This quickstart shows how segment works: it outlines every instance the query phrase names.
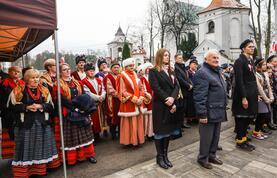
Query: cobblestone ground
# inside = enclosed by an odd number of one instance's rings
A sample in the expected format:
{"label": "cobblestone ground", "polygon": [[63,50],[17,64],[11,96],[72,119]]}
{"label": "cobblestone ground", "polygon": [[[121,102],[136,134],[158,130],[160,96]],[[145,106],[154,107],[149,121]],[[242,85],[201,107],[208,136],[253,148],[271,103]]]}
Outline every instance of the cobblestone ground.
{"label": "cobblestone ground", "polygon": [[155,163],[155,159],[150,160],[105,177],[108,178],[127,178],[131,177],[144,178],[148,178],[179,177],[204,178],[229,177],[239,178],[243,177],[256,178],[277,178],[277,133],[276,131],[265,140],[260,141],[254,140],[251,142],[256,146],[256,150],[250,153],[237,149],[234,144],[234,134],[233,132],[234,128],[227,129],[221,133],[220,145],[223,147],[223,151],[218,151],[218,157],[225,163],[221,166],[213,165],[213,170],[208,170],[199,166],[196,161],[199,147],[199,141],[179,149],[173,151],[169,153],[169,157],[174,166],[173,168],[166,170],[159,168]]}

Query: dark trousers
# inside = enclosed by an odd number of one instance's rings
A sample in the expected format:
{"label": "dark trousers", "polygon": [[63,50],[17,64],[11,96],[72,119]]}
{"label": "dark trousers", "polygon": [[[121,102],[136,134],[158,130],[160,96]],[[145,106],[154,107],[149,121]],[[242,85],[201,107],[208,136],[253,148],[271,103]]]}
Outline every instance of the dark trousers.
{"label": "dark trousers", "polygon": [[236,139],[241,140],[242,140],[243,137],[246,137],[247,131],[247,129],[250,123],[253,119],[254,118],[247,118],[235,117],[235,122],[236,126],[235,124],[236,132],[237,134]]}
{"label": "dark trousers", "polygon": [[204,162],[208,162],[208,159],[211,158],[213,158],[212,159],[216,157],[216,153],[220,136],[221,121],[216,123],[212,123],[202,124],[200,123],[199,127],[200,141],[200,148],[198,158],[198,160]]}
{"label": "dark trousers", "polygon": [[276,104],[272,104],[273,120],[273,123],[276,124],[277,124],[277,105]]}

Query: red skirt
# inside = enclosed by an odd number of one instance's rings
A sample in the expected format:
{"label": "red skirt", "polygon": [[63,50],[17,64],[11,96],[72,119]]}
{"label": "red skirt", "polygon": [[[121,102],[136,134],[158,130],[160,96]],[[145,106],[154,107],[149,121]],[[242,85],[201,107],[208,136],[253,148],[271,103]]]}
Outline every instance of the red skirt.
{"label": "red skirt", "polygon": [[10,138],[8,131],[8,129],[4,128],[3,128],[2,133],[2,159],[9,159],[13,158],[15,149],[15,142],[12,140]]}
{"label": "red skirt", "polygon": [[60,166],[60,162],[59,158],[58,158],[48,163],[40,164],[36,164],[25,166],[12,166],[12,169],[14,178],[27,178],[31,176],[32,175],[46,175],[47,171],[47,168],[56,168]]}
{"label": "red skirt", "polygon": [[[95,156],[95,151],[93,143],[91,143],[91,144],[74,149],[68,150],[65,151],[66,158],[67,162],[69,165],[73,165],[77,163],[77,161],[82,161],[88,158]],[[56,117],[54,119],[54,130],[55,138],[57,149],[61,163],[63,161],[62,158],[61,142],[60,131],[59,119],[60,118]]]}

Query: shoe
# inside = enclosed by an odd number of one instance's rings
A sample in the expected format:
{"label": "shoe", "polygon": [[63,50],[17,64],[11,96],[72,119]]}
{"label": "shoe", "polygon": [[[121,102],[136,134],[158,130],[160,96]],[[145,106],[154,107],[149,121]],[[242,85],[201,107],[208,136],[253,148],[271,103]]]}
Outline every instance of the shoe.
{"label": "shoe", "polygon": [[273,124],[268,124],[268,128],[271,130],[277,130],[277,126],[276,128]]}
{"label": "shoe", "polygon": [[200,161],[198,160],[197,162],[203,167],[207,169],[211,169],[214,167],[210,164],[212,163]]}
{"label": "shoe", "polygon": [[95,164],[97,163],[97,160],[93,157],[91,157],[87,159],[90,163]]}
{"label": "shoe", "polygon": [[272,135],[272,131],[270,130],[266,127],[265,127],[261,129],[262,132],[270,135],[271,133]]}
{"label": "shoe", "polygon": [[183,128],[187,128],[187,129],[192,127],[187,124],[183,124],[182,127]]}
{"label": "shoe", "polygon": [[268,139],[268,135],[265,134],[261,132],[260,134],[266,139],[267,137]]}
{"label": "shoe", "polygon": [[169,161],[168,156],[168,149],[170,137],[166,137],[165,139],[164,137],[164,161],[169,168],[173,167],[172,163]]}
{"label": "shoe", "polygon": [[168,169],[169,168],[167,164],[165,163],[164,154],[164,139],[155,139],[155,145],[157,153],[156,159],[156,163],[162,168],[164,169]]}
{"label": "shoe", "polygon": [[214,164],[221,165],[224,163],[219,159],[217,158],[209,158],[209,162]]}
{"label": "shoe", "polygon": [[254,150],[254,149],[246,144],[246,142],[241,143],[240,144],[238,143],[237,142],[236,147],[241,149],[245,151],[249,151],[250,152]]}
{"label": "shoe", "polygon": [[223,150],[222,146],[218,145],[217,149],[218,151],[222,151]]}
{"label": "shoe", "polygon": [[252,136],[253,137],[259,140],[264,140],[265,138],[261,133],[257,132],[258,133],[253,133]]}
{"label": "shoe", "polygon": [[245,143],[246,145],[254,150],[255,150],[256,147],[247,141]]}

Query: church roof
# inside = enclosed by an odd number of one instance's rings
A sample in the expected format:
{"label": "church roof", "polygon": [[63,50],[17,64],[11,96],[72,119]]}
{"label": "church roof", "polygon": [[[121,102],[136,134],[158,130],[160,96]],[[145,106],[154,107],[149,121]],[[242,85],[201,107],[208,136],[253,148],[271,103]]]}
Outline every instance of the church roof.
{"label": "church roof", "polygon": [[235,0],[212,0],[212,1],[209,6],[205,8],[201,11],[200,10],[199,14],[203,13],[217,9],[222,8],[239,9],[248,9],[250,8],[245,5],[240,3]]}
{"label": "church roof", "polygon": [[116,36],[125,36],[125,35],[122,30],[120,26],[119,27],[115,35]]}

